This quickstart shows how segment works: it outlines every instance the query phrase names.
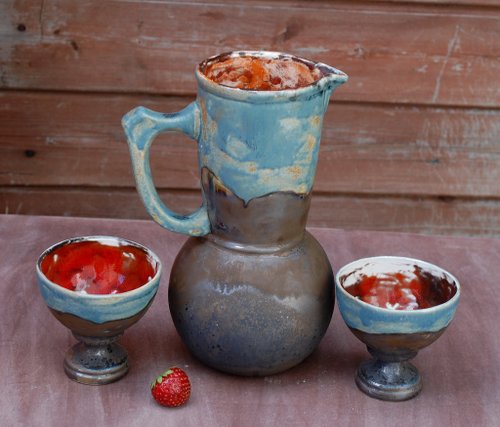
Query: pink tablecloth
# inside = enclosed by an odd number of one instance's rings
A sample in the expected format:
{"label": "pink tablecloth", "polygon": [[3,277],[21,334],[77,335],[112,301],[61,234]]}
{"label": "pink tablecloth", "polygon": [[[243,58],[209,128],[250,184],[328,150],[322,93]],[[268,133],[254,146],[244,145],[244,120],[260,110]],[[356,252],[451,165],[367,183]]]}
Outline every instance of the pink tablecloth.
{"label": "pink tablecloth", "polygon": [[[350,334],[336,309],[329,329],[317,350],[302,364],[282,374],[260,378],[240,378],[213,371],[192,358],[181,342],[171,322],[167,301],[168,276],[172,262],[185,238],[171,233],[148,221],[108,220],[0,215],[0,313],[0,426],[144,426],[155,425],[190,426],[364,426],[478,426],[499,425],[500,416],[500,240],[479,238],[433,237],[406,234],[315,229],[311,230],[323,245],[335,269],[356,258],[377,255],[401,255],[419,258],[438,264],[453,273],[462,283],[462,299],[455,319],[443,336],[413,360],[423,374],[424,388],[419,396],[407,402],[391,403],[371,399],[358,390],[353,380],[356,367],[367,355],[365,347]],[[164,265],[164,273],[157,298],[144,318],[126,332],[121,341],[129,351],[130,373],[118,382],[100,387],[80,385],[68,379],[62,369],[63,353],[75,342],[70,332],[52,317],[37,290],[34,268],[37,257],[48,246],[67,237],[91,234],[109,234],[130,238],[148,246],[158,254]],[[187,370],[192,382],[192,398],[186,406],[176,409],[161,408],[150,397],[149,382],[171,364]]]}

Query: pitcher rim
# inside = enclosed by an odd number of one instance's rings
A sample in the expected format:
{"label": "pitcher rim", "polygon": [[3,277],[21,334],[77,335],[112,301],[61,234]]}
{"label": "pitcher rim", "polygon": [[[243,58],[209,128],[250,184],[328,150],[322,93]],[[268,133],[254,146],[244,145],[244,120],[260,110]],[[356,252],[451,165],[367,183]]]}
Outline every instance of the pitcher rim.
{"label": "pitcher rim", "polygon": [[[243,101],[258,103],[288,101],[300,98],[306,98],[320,93],[325,90],[333,89],[347,81],[349,77],[344,72],[336,68],[321,62],[314,61],[295,55],[287,53],[275,51],[257,50],[238,50],[221,53],[212,56],[202,61],[196,68],[195,74],[200,87],[213,94],[226,98]],[[263,58],[276,59],[289,58],[303,63],[318,69],[321,71],[322,75],[319,79],[308,85],[294,89],[274,90],[250,90],[231,87],[214,82],[205,75],[202,69],[212,62],[227,57],[235,57],[238,56],[250,56]]]}

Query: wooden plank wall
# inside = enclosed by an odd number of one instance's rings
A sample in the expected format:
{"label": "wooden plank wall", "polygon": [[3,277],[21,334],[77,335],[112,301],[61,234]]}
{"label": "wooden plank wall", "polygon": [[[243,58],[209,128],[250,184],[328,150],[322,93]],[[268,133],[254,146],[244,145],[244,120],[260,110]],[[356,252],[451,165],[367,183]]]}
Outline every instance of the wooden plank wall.
{"label": "wooden plank wall", "polygon": [[[126,144],[120,124],[121,116],[137,104],[166,112],[177,111],[195,98],[194,65],[210,55],[236,49],[261,49],[285,51],[336,66],[350,75],[350,82],[336,91],[326,117],[309,225],[362,229],[407,231],[425,233],[500,236],[500,0],[312,1],[275,0],[271,1],[213,0],[209,2],[156,0],[0,0],[0,208],[3,213],[139,218],[148,217],[135,191]],[[156,185],[167,205],[185,213],[200,203],[195,143],[182,136],[163,134],[154,145],[152,165]]]}

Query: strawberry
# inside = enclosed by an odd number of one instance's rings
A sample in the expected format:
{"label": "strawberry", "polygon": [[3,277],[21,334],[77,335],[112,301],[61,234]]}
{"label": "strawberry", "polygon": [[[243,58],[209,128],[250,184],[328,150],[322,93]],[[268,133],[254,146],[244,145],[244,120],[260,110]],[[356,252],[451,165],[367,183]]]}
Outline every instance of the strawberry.
{"label": "strawberry", "polygon": [[176,407],[182,405],[187,402],[190,396],[191,388],[189,379],[186,373],[181,369],[176,367],[172,367],[156,378],[151,385],[151,393],[155,400],[161,405],[169,407]]}

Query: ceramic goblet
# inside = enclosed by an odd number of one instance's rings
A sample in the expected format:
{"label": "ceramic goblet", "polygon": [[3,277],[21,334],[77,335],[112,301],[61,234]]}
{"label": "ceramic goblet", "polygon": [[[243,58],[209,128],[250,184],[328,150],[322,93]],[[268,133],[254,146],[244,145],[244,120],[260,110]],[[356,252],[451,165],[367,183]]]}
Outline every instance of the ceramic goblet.
{"label": "ceramic goblet", "polygon": [[[458,280],[448,272],[432,264],[412,258],[382,256],[357,260],[341,268],[336,274],[336,287],[339,310],[346,324],[357,338],[365,344],[372,358],[361,363],[356,374],[356,383],[361,390],[370,396],[383,400],[396,401],[407,400],[417,395],[422,387],[422,380],[418,370],[409,360],[415,357],[419,351],[439,338],[454,317],[460,295],[460,286]],[[359,295],[355,296],[346,290],[368,278],[379,277],[415,277],[415,273],[426,289],[428,297],[440,302],[431,307],[408,310],[400,310],[394,305],[387,303],[386,307],[375,306],[362,300]]]}
{"label": "ceramic goblet", "polygon": [[[147,311],[157,292],[161,273],[161,264],[157,256],[147,248],[137,243],[122,238],[107,236],[89,236],[69,239],[58,243],[44,251],[39,258],[36,267],[39,290],[52,314],[65,326],[71,330],[78,343],[67,351],[64,361],[64,370],[68,377],[80,383],[95,385],[107,384],[123,377],[128,371],[128,352],[117,341],[124,331],[138,321]],[[109,247],[124,248],[125,257],[134,259],[139,255],[150,265],[152,273],[145,282],[135,289],[119,293],[103,294],[93,294],[67,289],[48,278],[44,260],[60,248],[73,248],[76,243],[97,242]],[[133,266],[125,274],[132,275],[136,273]],[[124,280],[125,276],[121,276],[120,280]]]}

